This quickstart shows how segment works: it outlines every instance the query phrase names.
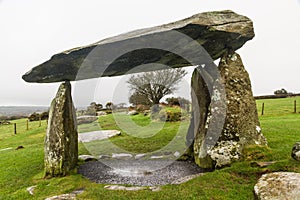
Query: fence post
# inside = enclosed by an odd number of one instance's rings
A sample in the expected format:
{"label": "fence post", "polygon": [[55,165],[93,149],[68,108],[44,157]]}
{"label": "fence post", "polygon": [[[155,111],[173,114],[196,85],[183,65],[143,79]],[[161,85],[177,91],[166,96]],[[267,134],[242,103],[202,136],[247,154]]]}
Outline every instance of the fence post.
{"label": "fence post", "polygon": [[297,102],[298,101],[294,100],[294,113],[297,113]]}
{"label": "fence post", "polygon": [[264,111],[265,105],[263,101],[262,106],[262,110],[261,115],[264,115]]}
{"label": "fence post", "polygon": [[41,115],[39,118],[39,127],[41,127]]}
{"label": "fence post", "polygon": [[27,120],[26,123],[26,130],[29,130],[29,120]]}
{"label": "fence post", "polygon": [[18,124],[14,123],[14,134],[17,134],[17,125]]}

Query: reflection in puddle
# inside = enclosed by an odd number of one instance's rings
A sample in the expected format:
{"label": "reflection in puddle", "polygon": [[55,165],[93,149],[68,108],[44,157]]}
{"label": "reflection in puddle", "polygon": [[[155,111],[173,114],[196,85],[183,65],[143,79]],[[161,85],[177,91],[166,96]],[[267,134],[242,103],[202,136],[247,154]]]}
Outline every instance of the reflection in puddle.
{"label": "reflection in puddle", "polygon": [[129,168],[123,169],[122,169],[117,168],[113,169],[109,172],[111,173],[126,177],[140,177],[150,175],[153,173],[149,170],[141,169],[127,169]]}

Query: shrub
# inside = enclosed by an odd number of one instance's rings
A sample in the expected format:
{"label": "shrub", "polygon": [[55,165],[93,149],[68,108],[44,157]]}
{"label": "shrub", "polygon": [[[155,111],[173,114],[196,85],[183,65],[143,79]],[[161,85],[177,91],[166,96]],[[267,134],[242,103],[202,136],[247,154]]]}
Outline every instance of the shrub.
{"label": "shrub", "polygon": [[35,112],[28,117],[29,121],[39,121],[41,118],[41,120],[45,120],[48,119],[49,115],[49,113],[47,112],[37,113]]}
{"label": "shrub", "polygon": [[182,109],[181,111],[180,107],[165,107],[161,110],[160,111],[158,115],[159,119],[159,120],[163,121],[172,122],[181,121],[182,117]]}

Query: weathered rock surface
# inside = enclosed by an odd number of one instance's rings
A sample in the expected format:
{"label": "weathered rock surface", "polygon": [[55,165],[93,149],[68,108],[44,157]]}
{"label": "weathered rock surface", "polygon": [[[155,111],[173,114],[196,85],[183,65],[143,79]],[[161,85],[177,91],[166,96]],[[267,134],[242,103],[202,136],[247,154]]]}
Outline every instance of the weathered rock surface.
{"label": "weathered rock surface", "polygon": [[45,200],[76,200],[76,195],[74,194],[61,194],[63,195],[59,195],[51,197],[46,198]]}
{"label": "weathered rock surface", "polygon": [[[253,25],[251,20],[244,16],[239,15],[231,11],[219,11],[215,12],[207,12],[198,14],[186,19],[156,27],[138,30],[100,41],[91,45],[75,48],[55,55],[48,61],[34,68],[23,76],[23,79],[28,82],[37,82],[41,83],[58,82],[68,80],[72,81],[100,77],[122,75],[126,73],[134,73],[162,69],[161,66],[144,65],[151,63],[157,63],[166,65],[173,68],[202,64],[203,63],[212,63],[212,59],[217,59],[229,48],[235,50],[243,46],[246,42],[254,37]],[[193,47],[195,41],[198,45],[202,45],[201,49]],[[142,65],[143,63],[144,67],[138,69],[134,67]],[[136,69],[130,72],[134,68]]]}
{"label": "weathered rock surface", "polygon": [[67,81],[61,84],[55,98],[52,102],[50,109],[48,126],[45,141],[44,150],[45,176],[48,177],[63,176],[68,174],[70,170],[74,169],[77,163],[78,157],[78,137],[76,119],[75,109],[73,105],[71,94],[71,83]]}
{"label": "weathered rock surface", "polygon": [[261,177],[258,181],[254,188],[255,193],[256,197],[260,200],[299,200],[300,198],[300,174],[298,173],[286,172],[276,172],[274,173],[266,174]]}
{"label": "weathered rock surface", "polygon": [[116,154],[118,153],[113,153],[112,156],[112,158],[117,159],[128,159],[133,158],[133,155],[131,154],[126,153],[122,153]]}
{"label": "weathered rock surface", "polygon": [[296,159],[294,160],[300,161],[300,142],[296,142],[298,143],[295,143],[292,149],[292,153],[291,154],[292,158]]}
{"label": "weathered rock surface", "polygon": [[81,160],[86,162],[93,161],[97,161],[97,158],[93,157],[95,156],[89,155],[79,155],[78,160]]}
{"label": "weathered rock surface", "polygon": [[121,134],[121,132],[117,130],[102,130],[98,131],[95,131],[83,133],[80,133],[78,136],[79,141],[82,142],[89,142],[97,140],[101,140],[113,137]]}
{"label": "weathered rock surface", "polygon": [[31,195],[34,195],[34,191],[37,186],[36,184],[35,186],[33,186],[26,188],[27,192]]}
{"label": "weathered rock surface", "polygon": [[77,117],[77,125],[91,123],[99,119],[97,118],[99,117],[93,116],[81,116]]}
{"label": "weathered rock surface", "polygon": [[[192,86],[196,94],[193,99],[194,108],[198,105],[199,110],[195,109],[193,115],[194,124],[199,124],[194,127],[195,140],[194,145],[195,161],[200,167],[212,169],[230,165],[233,160],[238,160],[244,147],[248,145],[266,145],[266,141],[261,132],[255,101],[252,92],[250,78],[244,67],[240,56],[236,53],[231,51],[224,54],[219,65],[220,76],[215,80],[210,97],[208,92],[210,89],[204,79],[207,79],[194,74],[193,79]],[[195,84],[198,80],[199,85]],[[210,102],[209,106],[206,105]]]}

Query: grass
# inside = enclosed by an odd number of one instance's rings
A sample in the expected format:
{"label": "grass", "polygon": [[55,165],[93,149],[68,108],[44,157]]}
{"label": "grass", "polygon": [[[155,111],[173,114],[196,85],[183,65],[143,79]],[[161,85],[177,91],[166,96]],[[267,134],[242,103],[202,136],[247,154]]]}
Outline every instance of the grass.
{"label": "grass", "polygon": [[293,113],[294,111],[294,102],[296,99],[297,105],[297,110],[299,113],[300,109],[300,96],[296,96],[298,97],[285,98],[275,99],[269,99],[257,100],[257,109],[260,116],[262,112],[262,105],[264,102],[264,116],[279,116]]}
{"label": "grass", "polygon": [[132,117],[127,115],[116,113],[118,114],[113,115],[101,116],[98,123],[95,123],[90,125],[89,129],[87,124],[84,126],[84,130],[91,130],[95,127],[95,124],[97,124],[98,130],[116,129],[121,131],[121,136],[120,136],[107,140],[96,141],[83,144],[93,155],[99,156],[100,154],[123,153],[135,153],[133,154],[153,152],[151,154],[156,154],[158,150],[161,154],[166,154],[169,152],[173,153],[176,151],[185,151],[185,136],[190,122],[187,120],[179,122],[166,123],[158,121],[151,121],[149,116],[145,116],[141,114],[133,116]]}
{"label": "grass", "polygon": [[[290,157],[291,148],[294,143],[300,140],[300,114],[293,114],[293,99],[276,99],[272,100],[264,100],[266,108],[264,116],[260,116],[260,120],[264,135],[268,140],[269,148],[259,147],[250,147],[245,150],[246,157],[241,161],[233,163],[230,167],[207,173],[203,176],[194,179],[181,185],[170,185],[162,186],[162,190],[158,192],[144,191],[111,191],[105,190],[103,184],[92,183],[74,172],[73,174],[62,178],[43,179],[43,142],[46,128],[46,124],[43,120],[41,128],[38,126],[38,122],[30,122],[30,130],[26,130],[26,122],[24,119],[15,121],[18,125],[18,134],[13,135],[13,125],[0,126],[0,199],[43,199],[47,197],[70,192],[76,189],[84,188],[84,192],[76,197],[79,199],[206,199],[210,200],[225,199],[253,199],[253,188],[258,178],[264,173],[275,171],[291,171],[300,172],[300,165]],[[99,146],[103,145],[103,150],[111,148],[111,143],[124,150],[137,153],[146,151],[154,151],[162,147],[173,138],[182,130],[188,126],[188,121],[160,124],[160,122],[151,122],[149,118],[141,115],[134,116],[126,119],[124,115],[120,115],[122,128],[122,135],[103,142],[98,144]],[[100,117],[99,121],[101,129],[120,129],[116,121],[111,114],[104,117]],[[126,120],[135,124],[134,129],[143,130],[144,127],[153,126],[154,131],[158,127],[163,127],[155,134],[144,132],[128,133],[127,129],[132,131],[132,127],[126,126]],[[277,163],[265,168],[251,167],[252,161],[277,161]],[[84,125],[79,128],[81,132],[100,129],[98,123],[91,125]],[[25,188],[37,185],[33,196],[29,195]],[[79,144],[80,154],[89,153],[85,145]],[[21,145],[25,148],[18,150],[14,149]],[[262,100],[259,100],[257,105],[261,105]],[[170,150],[175,150],[171,146]],[[142,134],[148,134],[146,137]],[[3,150],[7,148],[13,149]]]}

